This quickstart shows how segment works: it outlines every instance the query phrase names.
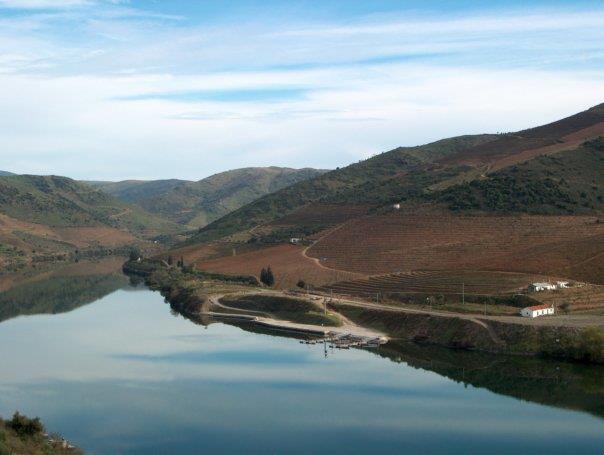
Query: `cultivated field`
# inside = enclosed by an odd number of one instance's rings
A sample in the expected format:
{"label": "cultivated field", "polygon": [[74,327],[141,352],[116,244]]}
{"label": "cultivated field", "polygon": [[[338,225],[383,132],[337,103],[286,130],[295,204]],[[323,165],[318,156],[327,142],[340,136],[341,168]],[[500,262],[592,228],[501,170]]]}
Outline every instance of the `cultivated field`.
{"label": "cultivated field", "polygon": [[340,224],[357,217],[361,216],[366,213],[370,206],[366,205],[362,205],[344,204],[346,205],[313,203],[300,208],[292,213],[278,219],[269,224],[271,226],[280,226],[278,227],[291,226],[332,226]]}
{"label": "cultivated field", "polygon": [[364,217],[352,221],[322,238],[306,253],[328,267],[364,274],[384,274],[402,271],[423,270],[480,270],[546,274],[583,281],[604,284],[604,225],[596,217],[584,216],[542,216],[522,215],[518,216],[458,215],[447,212],[425,211],[404,212]]}
{"label": "cultivated field", "polygon": [[361,275],[353,273],[328,269],[321,266],[317,261],[303,255],[303,247],[285,244],[276,246],[266,247],[260,250],[208,260],[202,260],[195,263],[197,268],[204,271],[237,275],[252,275],[259,276],[261,269],[268,266],[272,268],[275,278],[277,287],[284,288],[294,287],[299,280],[303,280],[307,283],[316,286],[337,281],[349,280],[361,277]]}
{"label": "cultivated field", "polygon": [[83,250],[87,248],[100,247],[112,248],[132,244],[138,241],[134,236],[125,231],[107,226],[63,227],[55,227],[18,220],[0,213],[0,265],[3,265],[3,257],[9,262],[8,254],[17,255],[21,260],[25,260],[32,255],[64,253],[78,249]]}
{"label": "cultivated field", "polygon": [[525,292],[530,283],[545,279],[542,276],[518,273],[475,271],[413,271],[365,278],[331,284],[325,286],[320,290],[361,296],[366,295],[371,297],[377,294],[413,293],[439,295],[457,295],[461,298],[463,292],[466,296],[477,295],[501,295]]}
{"label": "cultivated field", "polygon": [[604,286],[580,283],[570,288],[531,294],[535,299],[548,304],[552,304],[562,312],[580,313],[583,312],[604,314]]}

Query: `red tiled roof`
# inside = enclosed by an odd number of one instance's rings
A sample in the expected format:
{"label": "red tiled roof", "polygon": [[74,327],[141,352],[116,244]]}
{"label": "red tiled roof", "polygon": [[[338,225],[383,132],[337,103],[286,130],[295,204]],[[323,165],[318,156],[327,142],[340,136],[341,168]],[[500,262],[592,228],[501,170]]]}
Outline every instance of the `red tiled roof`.
{"label": "red tiled roof", "polygon": [[537,305],[525,308],[526,309],[528,309],[532,311],[547,309],[551,308],[552,306],[548,304],[544,304],[540,305]]}

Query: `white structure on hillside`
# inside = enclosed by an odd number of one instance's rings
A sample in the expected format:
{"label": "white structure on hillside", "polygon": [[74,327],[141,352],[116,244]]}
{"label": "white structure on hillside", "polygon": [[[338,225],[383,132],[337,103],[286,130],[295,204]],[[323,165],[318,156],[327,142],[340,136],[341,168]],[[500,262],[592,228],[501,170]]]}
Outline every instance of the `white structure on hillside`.
{"label": "white structure on hillside", "polygon": [[567,281],[557,281],[556,285],[558,289],[568,288],[569,286],[569,282]]}
{"label": "white structure on hillside", "polygon": [[291,238],[290,241],[291,244],[297,244],[301,243],[303,239],[301,238]]}
{"label": "white structure on hillside", "polygon": [[533,318],[541,316],[549,315],[553,315],[555,311],[553,305],[543,304],[544,305],[539,305],[523,308],[520,313],[522,317],[528,317]]}
{"label": "white structure on hillside", "polygon": [[398,210],[400,210],[401,206],[401,204],[400,203],[396,203],[392,205],[393,209]]}
{"label": "white structure on hillside", "polygon": [[546,282],[535,282],[537,283],[532,283],[529,287],[530,290],[534,292],[538,292],[548,290],[554,290],[558,287],[554,284]]}

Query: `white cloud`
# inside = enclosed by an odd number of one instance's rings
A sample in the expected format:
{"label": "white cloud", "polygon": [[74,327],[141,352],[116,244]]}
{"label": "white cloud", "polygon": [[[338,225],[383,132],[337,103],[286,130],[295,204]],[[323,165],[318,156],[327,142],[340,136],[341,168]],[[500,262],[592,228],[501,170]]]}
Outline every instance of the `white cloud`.
{"label": "white cloud", "polygon": [[[399,18],[395,21],[358,20],[343,24],[266,23],[255,17],[247,23],[206,25],[105,2],[98,6],[0,18],[0,134],[3,138],[0,169],[23,172],[64,174],[84,178],[169,177],[198,178],[229,168],[252,165],[275,165],[334,167],[398,146],[415,144],[459,134],[520,129],[557,119],[604,101],[602,11],[587,13],[558,12],[496,15],[447,20]],[[163,93],[290,88],[307,89],[305,96],[278,100],[218,101],[162,99]],[[133,96],[156,94],[158,99],[133,100]],[[30,6],[48,3],[41,0],[25,0]]]}
{"label": "white cloud", "polygon": [[[412,145],[458,134],[515,130],[551,121],[594,105],[604,98],[604,81],[598,73],[568,73],[551,75],[544,72],[463,70],[393,64],[366,68],[298,71],[177,77],[172,75],[106,77],[67,77],[47,78],[0,75],[0,103],[11,115],[0,122],[4,145],[0,168],[26,172],[66,174],[84,178],[168,177],[200,178],[217,171],[246,165],[332,166],[341,165],[401,145]],[[119,98],[134,93],[164,92],[182,88],[222,89],[243,86],[270,86],[272,82],[298,84],[306,78],[313,83],[331,87],[299,100],[269,103],[183,102],[157,99],[134,101]]]}

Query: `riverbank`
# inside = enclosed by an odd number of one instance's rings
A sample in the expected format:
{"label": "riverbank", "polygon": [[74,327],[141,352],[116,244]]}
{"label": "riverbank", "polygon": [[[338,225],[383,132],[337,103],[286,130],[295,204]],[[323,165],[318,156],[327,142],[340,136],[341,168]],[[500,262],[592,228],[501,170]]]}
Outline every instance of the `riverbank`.
{"label": "riverbank", "polygon": [[61,455],[69,454],[76,455],[84,453],[63,438],[57,435],[49,435],[46,433],[43,425],[38,418],[29,418],[16,412],[10,420],[4,420],[0,417],[0,454],[4,454]]}
{"label": "riverbank", "polygon": [[[460,349],[474,350],[500,354],[523,355],[536,355],[590,363],[604,364],[604,325],[576,324],[566,318],[527,321],[519,317],[482,317],[477,315],[417,310],[367,302],[330,299],[325,296],[314,296],[316,300],[324,301],[330,311],[349,324],[390,338]],[[210,279],[201,272],[168,266],[159,262],[144,261],[125,264],[124,268],[126,272],[144,275],[147,283],[152,289],[159,290],[176,311],[186,314],[208,313],[213,311],[246,314],[264,313],[269,299],[291,299],[292,298],[281,291],[271,291],[258,285],[230,277],[225,282],[214,276]],[[227,301],[232,302],[227,312],[210,299],[212,295],[227,296]],[[299,295],[299,317],[306,318],[308,300],[301,300]],[[287,312],[289,320],[295,319],[296,315],[290,306]],[[281,300],[283,307],[296,303]],[[233,307],[234,301],[239,301],[238,308]]]}

